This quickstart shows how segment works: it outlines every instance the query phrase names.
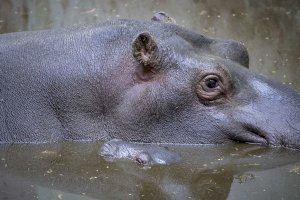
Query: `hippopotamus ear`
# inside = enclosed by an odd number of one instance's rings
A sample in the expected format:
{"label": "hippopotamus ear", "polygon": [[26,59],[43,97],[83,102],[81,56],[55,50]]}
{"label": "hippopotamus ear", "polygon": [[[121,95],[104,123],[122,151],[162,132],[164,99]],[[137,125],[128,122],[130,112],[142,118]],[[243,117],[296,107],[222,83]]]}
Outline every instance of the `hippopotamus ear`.
{"label": "hippopotamus ear", "polygon": [[220,40],[216,42],[212,44],[211,44],[210,48],[214,54],[215,54],[221,57],[232,60],[238,63],[247,68],[249,68],[249,56],[248,52],[246,48],[242,43],[236,41],[230,40],[228,40],[224,41]]}
{"label": "hippopotamus ear", "polygon": [[154,39],[149,32],[142,32],[144,33],[140,33],[134,40],[132,45],[133,49],[133,55],[137,61],[141,63],[144,66],[149,68],[153,68],[156,66],[157,62],[156,54],[157,54],[158,49],[156,41]]}
{"label": "hippopotamus ear", "polygon": [[167,13],[163,12],[156,12],[152,18],[151,17],[151,21],[157,21],[167,23],[171,23],[176,24],[176,21],[172,18],[170,16],[169,17]]}

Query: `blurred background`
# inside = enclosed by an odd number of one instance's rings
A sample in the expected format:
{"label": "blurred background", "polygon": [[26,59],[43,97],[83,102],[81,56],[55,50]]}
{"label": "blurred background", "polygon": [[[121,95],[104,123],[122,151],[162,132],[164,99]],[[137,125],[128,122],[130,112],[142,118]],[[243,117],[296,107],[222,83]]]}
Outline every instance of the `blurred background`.
{"label": "blurred background", "polygon": [[131,0],[15,0],[0,0],[0,33],[57,28],[73,25],[84,24],[89,24],[119,18],[128,18],[145,20],[149,20],[155,11],[164,11],[174,18],[178,24],[185,27],[208,36],[226,39],[232,39],[237,40],[245,44],[248,49],[250,56],[250,69],[271,78],[275,79],[300,91],[300,0],[294,0],[183,0],[149,0],[145,1]]}

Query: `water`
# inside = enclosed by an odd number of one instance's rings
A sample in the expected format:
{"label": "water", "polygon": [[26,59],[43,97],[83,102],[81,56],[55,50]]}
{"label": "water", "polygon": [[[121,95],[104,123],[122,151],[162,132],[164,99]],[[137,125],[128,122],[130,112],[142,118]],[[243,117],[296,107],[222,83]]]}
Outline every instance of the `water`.
{"label": "water", "polygon": [[96,154],[102,142],[79,142],[73,143],[66,143],[32,145],[26,144],[1,144],[0,149],[0,199],[58,199],[83,200],[106,199],[239,199],[300,199],[300,152],[279,148],[273,148],[244,144],[213,145],[205,146],[192,146],[184,145],[176,146],[168,145],[169,150],[176,152],[181,155],[182,159],[180,163],[164,166],[143,167],[133,162],[122,160],[113,163],[107,162]]}

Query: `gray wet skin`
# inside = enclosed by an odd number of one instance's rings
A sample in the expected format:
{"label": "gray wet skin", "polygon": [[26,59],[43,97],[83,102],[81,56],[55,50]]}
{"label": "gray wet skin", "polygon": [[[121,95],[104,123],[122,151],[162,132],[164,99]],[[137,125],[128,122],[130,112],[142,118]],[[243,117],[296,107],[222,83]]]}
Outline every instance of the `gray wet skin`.
{"label": "gray wet skin", "polygon": [[165,14],[157,13],[153,21],[118,20],[95,25],[55,30],[50,30],[4,34],[0,36],[0,142],[53,142],[61,140],[108,140],[116,138],[129,142],[203,144],[214,144],[232,141],[272,145],[300,149],[300,94],[290,88],[251,72],[248,68],[249,60],[246,48],[237,41],[213,39],[185,29],[172,23],[172,19]]}

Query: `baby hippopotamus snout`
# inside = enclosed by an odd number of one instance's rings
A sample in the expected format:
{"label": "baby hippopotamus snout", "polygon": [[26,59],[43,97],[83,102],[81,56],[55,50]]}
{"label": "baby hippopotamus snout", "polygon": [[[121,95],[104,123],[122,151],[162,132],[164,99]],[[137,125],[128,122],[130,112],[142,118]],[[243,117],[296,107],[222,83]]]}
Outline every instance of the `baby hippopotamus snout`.
{"label": "baby hippopotamus snout", "polygon": [[158,147],[157,145],[150,145],[138,143],[131,143],[125,142],[119,139],[114,139],[105,143],[100,149],[98,153],[100,155],[107,161],[111,162],[119,159],[132,160],[138,164],[143,166],[164,165],[179,162],[180,158],[177,154],[169,151],[162,147]]}

